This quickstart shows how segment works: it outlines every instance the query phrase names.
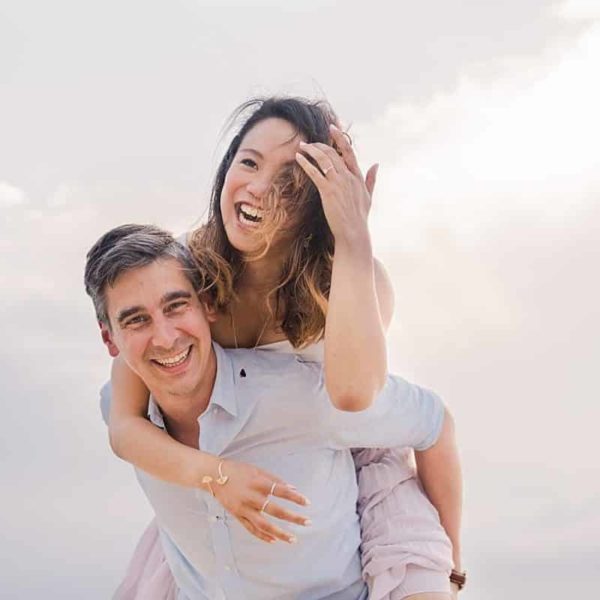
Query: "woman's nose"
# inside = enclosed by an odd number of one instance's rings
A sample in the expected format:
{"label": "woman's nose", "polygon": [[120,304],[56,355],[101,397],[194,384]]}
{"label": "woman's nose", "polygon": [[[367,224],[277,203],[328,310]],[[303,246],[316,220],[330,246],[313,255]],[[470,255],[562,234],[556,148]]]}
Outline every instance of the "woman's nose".
{"label": "woman's nose", "polygon": [[255,177],[252,181],[247,184],[247,190],[256,200],[260,200],[264,197],[268,190],[271,184],[271,177]]}

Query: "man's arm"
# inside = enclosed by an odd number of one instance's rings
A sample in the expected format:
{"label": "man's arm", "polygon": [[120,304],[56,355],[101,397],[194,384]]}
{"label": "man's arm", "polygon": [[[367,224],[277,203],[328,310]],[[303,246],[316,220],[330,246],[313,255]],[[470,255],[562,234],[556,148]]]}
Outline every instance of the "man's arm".
{"label": "man's arm", "polygon": [[461,559],[460,532],[462,508],[462,475],[459,455],[455,437],[455,430],[453,417],[446,408],[442,430],[435,444],[426,450],[415,452],[418,474],[428,497],[439,513],[440,521],[452,543],[454,568],[461,571]]}

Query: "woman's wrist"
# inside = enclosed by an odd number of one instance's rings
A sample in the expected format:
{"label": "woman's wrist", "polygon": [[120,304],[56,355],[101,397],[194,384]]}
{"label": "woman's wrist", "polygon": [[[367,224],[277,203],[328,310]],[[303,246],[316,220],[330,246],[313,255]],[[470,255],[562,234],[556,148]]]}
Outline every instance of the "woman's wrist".
{"label": "woman's wrist", "polygon": [[343,236],[339,235],[335,238],[335,256],[339,258],[340,255],[350,256],[354,258],[362,258],[371,262],[373,261],[373,253],[370,235],[367,229],[362,230],[357,230]]}
{"label": "woman's wrist", "polygon": [[193,481],[193,487],[204,489],[206,489],[206,485],[202,481],[204,477],[209,476],[215,479],[218,477],[218,465],[221,459],[209,453],[201,451],[198,451],[197,459],[192,466],[191,480]]}

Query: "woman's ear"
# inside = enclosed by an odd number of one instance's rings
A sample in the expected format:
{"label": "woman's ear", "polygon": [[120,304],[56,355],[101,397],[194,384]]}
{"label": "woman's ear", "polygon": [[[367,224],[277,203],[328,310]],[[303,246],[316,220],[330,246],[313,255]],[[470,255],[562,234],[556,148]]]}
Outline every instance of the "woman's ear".
{"label": "woman's ear", "polygon": [[113,342],[112,335],[107,325],[103,322],[99,322],[102,340],[104,344],[107,348],[110,356],[114,358],[119,355],[119,351],[117,347]]}

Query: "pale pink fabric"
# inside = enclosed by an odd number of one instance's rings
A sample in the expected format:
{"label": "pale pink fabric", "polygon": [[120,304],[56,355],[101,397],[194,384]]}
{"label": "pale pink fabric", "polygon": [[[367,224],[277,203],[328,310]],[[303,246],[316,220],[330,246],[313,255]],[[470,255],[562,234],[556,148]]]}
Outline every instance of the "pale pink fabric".
{"label": "pale pink fabric", "polygon": [[165,558],[160,541],[158,527],[154,518],[146,529],[135,550],[127,570],[125,578],[113,596],[113,600],[176,600],[178,589]]}
{"label": "pale pink fabric", "polygon": [[[417,478],[412,462],[410,449],[379,450],[363,449],[353,452],[357,471],[359,487],[358,509],[361,524],[363,576],[370,588],[369,600],[400,600],[408,595],[427,592],[450,592],[448,576],[452,567],[451,544],[440,524],[438,514],[425,495]],[[114,596],[114,600],[172,600],[176,598],[177,588],[163,554],[156,524],[153,520],[143,535],[134,553],[124,581]]]}
{"label": "pale pink fabric", "polygon": [[353,452],[358,477],[359,489],[358,510],[361,524],[363,577],[370,587],[369,600],[399,600],[409,595],[427,592],[450,592],[449,574],[453,566],[451,543],[439,521],[439,515],[426,496],[417,477],[412,458],[412,449],[361,449]]}

